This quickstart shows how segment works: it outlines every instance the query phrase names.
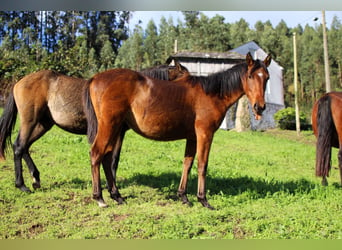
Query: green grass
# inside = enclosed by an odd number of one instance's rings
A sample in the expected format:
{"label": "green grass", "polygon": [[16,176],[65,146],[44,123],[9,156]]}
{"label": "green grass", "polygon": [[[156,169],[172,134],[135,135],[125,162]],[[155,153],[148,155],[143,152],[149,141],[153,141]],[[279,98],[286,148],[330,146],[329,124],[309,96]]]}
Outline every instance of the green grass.
{"label": "green grass", "polygon": [[[194,206],[188,208],[175,198],[182,170],[182,159],[184,152],[185,141],[165,142],[156,142],[145,139],[129,131],[124,142],[118,174],[118,183],[120,190],[127,202],[123,205],[118,205],[109,198],[108,192],[104,190],[104,196],[110,208],[102,209],[91,199],[91,176],[89,158],[89,146],[85,137],[71,134],[55,128],[32,146],[31,153],[41,173],[42,188],[30,194],[22,193],[14,187],[14,175],[12,153],[0,166],[0,239],[12,238],[21,239],[25,238],[44,239],[69,238],[76,239],[194,239],[198,238],[205,239],[342,239],[342,191],[339,185],[339,171],[332,169],[328,187],[321,187],[319,178],[314,177],[315,150],[313,137],[308,131],[297,138],[293,132],[286,131],[252,132],[241,133],[222,131],[217,132],[212,146],[207,177],[207,196],[209,203],[217,209],[212,211],[202,207],[197,201],[196,195],[197,185],[197,177],[196,164],[192,169],[189,182],[188,196]],[[31,187],[31,180],[25,164],[24,177],[27,185]],[[333,166],[337,166],[337,151],[333,150]],[[102,172],[101,178],[104,187],[105,179]]]}

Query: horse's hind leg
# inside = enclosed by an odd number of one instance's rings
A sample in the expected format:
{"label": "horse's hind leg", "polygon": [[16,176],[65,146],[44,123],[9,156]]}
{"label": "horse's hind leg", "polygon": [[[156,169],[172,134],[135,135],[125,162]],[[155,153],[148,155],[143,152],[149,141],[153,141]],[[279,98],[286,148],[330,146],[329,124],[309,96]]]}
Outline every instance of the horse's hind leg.
{"label": "horse's hind leg", "polygon": [[31,157],[29,153],[29,152],[28,148],[24,153],[23,155],[23,159],[24,159],[28,167],[33,180],[32,187],[35,189],[40,188],[40,175],[39,171],[36,166]]}
{"label": "horse's hind leg", "polygon": [[113,156],[113,152],[110,152],[105,155],[103,160],[102,162],[104,171],[106,176],[107,182],[107,187],[110,194],[110,197],[118,202],[118,204],[122,204],[123,203],[123,199],[120,193],[116,184],[116,176],[114,175],[111,167],[114,159]]}
{"label": "horse's hind leg", "polygon": [[110,169],[111,163],[112,158],[110,152],[112,152],[114,147],[113,142],[116,142],[120,132],[120,121],[114,122],[114,121],[106,123],[107,122],[99,123],[97,134],[94,141],[90,151],[91,165],[92,177],[93,195],[93,199],[98,202],[99,207],[108,207],[104,200],[102,194],[100,179],[100,163],[104,161],[105,176],[106,174],[108,188],[112,189],[115,185],[114,184],[114,177]]}
{"label": "horse's hind leg", "polygon": [[116,175],[119,162],[122,145],[125,134],[128,129],[129,128],[126,127],[122,128],[120,134],[117,139],[113,152],[107,154],[102,162],[105,173],[107,177],[107,184],[108,190],[110,194],[110,197],[118,202],[118,204],[122,204],[124,200],[120,193],[119,192],[116,182]]}
{"label": "horse's hind leg", "polygon": [[177,194],[180,199],[181,199],[183,204],[191,205],[191,204],[188,199],[186,194],[187,192],[187,186],[188,176],[193,164],[194,159],[196,152],[196,141],[193,141],[187,140],[186,145],[185,154],[183,162],[183,170],[180,183]]}
{"label": "horse's hind leg", "polygon": [[24,122],[24,118],[21,123],[20,130],[17,138],[13,146],[14,154],[15,176],[16,180],[15,183],[16,187],[25,192],[30,192],[30,189],[27,188],[24,182],[23,175],[22,159],[24,158],[28,166],[29,170],[34,182],[32,187],[36,188],[40,186],[40,181],[39,172],[32,159],[29,153],[29,148],[33,142],[42,136],[48,129],[46,129],[41,125],[33,122],[29,123],[30,122]]}
{"label": "horse's hind leg", "polygon": [[24,182],[23,175],[22,159],[24,154],[28,151],[27,145],[27,141],[26,136],[21,136],[26,133],[22,130],[20,130],[19,134],[14,144],[13,145],[14,156],[15,174],[15,186],[21,190],[25,192],[32,192],[26,186]]}
{"label": "horse's hind leg", "polygon": [[33,181],[32,185],[34,189],[40,188],[40,174],[34,162],[29,153],[29,149],[32,144],[41,137],[49,130],[51,129],[52,125],[52,123],[46,123],[44,124],[38,123],[32,133],[28,142],[28,146],[25,151],[23,155],[23,157],[28,167],[33,180]]}

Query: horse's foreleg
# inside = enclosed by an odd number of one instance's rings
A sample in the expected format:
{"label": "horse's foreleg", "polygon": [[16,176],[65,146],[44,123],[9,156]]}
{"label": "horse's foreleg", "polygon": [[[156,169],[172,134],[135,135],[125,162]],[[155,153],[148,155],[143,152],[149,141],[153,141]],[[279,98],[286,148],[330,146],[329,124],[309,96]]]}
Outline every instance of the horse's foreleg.
{"label": "horse's foreleg", "polygon": [[187,140],[186,144],[185,155],[183,162],[183,170],[180,183],[177,194],[179,198],[180,197],[183,203],[184,204],[191,205],[191,204],[188,199],[186,194],[187,192],[187,186],[188,176],[193,164],[195,153],[196,155],[196,141],[193,141]]}
{"label": "horse's foreleg", "polygon": [[198,189],[197,196],[198,200],[203,206],[208,208],[210,209],[214,209],[207,201],[205,189],[206,175],[208,164],[209,153],[212,141],[212,135],[204,133],[200,133],[197,137],[197,144],[198,166]]}

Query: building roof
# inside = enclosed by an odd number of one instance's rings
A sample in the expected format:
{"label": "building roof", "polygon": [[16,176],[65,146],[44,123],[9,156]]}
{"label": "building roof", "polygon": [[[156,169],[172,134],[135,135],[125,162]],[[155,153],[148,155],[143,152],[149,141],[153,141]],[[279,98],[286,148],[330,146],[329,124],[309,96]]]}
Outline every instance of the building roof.
{"label": "building roof", "polygon": [[169,63],[175,58],[179,58],[186,59],[184,58],[191,59],[202,59],[221,60],[236,60],[240,61],[241,60],[245,60],[245,55],[243,55],[233,51],[230,51],[226,52],[178,52],[172,55],[167,59],[167,63]]}
{"label": "building roof", "polygon": [[[260,59],[262,59],[266,58],[267,54],[255,41],[251,41],[249,42],[244,44],[240,46],[229,51],[229,52],[233,52],[245,55],[249,52],[251,53],[255,60],[257,56],[257,58]],[[272,63],[278,67],[282,69],[282,68],[276,61],[272,59]]]}

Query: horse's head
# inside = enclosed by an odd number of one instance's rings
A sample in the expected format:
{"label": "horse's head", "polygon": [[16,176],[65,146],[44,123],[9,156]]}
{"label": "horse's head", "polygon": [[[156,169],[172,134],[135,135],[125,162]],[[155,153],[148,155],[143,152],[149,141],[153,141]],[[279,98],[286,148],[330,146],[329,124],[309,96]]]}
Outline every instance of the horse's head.
{"label": "horse's head", "polygon": [[247,67],[246,77],[244,79],[243,83],[243,87],[244,91],[248,98],[252,106],[253,111],[256,119],[259,120],[262,114],[266,107],[264,95],[266,87],[266,84],[269,78],[269,73],[267,69],[271,62],[271,57],[269,54],[264,61],[256,60],[253,59],[249,52],[246,57]]}
{"label": "horse's head", "polygon": [[169,66],[168,70],[169,80],[172,81],[177,79],[180,78],[186,74],[190,73],[189,72],[187,68],[183,66],[177,61],[175,61],[175,66]]}

